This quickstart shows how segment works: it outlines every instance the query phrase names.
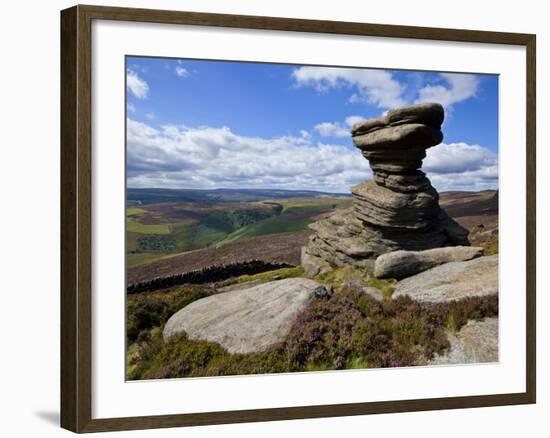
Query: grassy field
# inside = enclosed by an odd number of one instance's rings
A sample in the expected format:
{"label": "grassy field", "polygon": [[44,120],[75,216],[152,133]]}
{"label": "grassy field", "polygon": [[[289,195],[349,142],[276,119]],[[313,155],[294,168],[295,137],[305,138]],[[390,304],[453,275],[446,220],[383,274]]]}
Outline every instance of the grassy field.
{"label": "grassy field", "polygon": [[219,244],[227,244],[241,239],[245,239],[257,236],[299,231],[306,229],[307,225],[312,222],[311,217],[301,217],[297,215],[289,213],[284,213],[279,216],[266,219],[254,224],[241,228],[225,237]]}
{"label": "grassy field", "polygon": [[270,199],[259,201],[222,203],[206,202],[192,202],[148,204],[128,207],[126,219],[127,227],[127,262],[129,268],[153,262],[175,254],[227,244],[259,236],[303,231],[318,216],[332,211],[337,208],[349,205],[351,198],[339,196],[321,196],[309,198]]}

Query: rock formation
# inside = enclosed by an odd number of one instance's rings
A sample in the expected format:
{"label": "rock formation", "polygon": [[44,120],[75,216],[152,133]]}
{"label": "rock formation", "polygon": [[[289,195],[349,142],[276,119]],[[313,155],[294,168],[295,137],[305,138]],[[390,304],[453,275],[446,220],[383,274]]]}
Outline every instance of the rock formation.
{"label": "rock formation", "polygon": [[407,251],[401,250],[383,254],[376,259],[374,267],[374,276],[378,278],[390,278],[401,279],[421,272],[439,265],[451,262],[466,261],[483,255],[483,248],[470,246],[458,246],[454,247],[449,247],[437,248],[421,251]]}
{"label": "rock formation", "polygon": [[359,122],[352,127],[352,138],[355,145],[369,162],[374,178],[352,188],[353,208],[339,211],[328,217],[309,226],[315,231],[302,251],[302,265],[310,276],[336,267],[349,265],[373,271],[375,258],[387,252],[399,250],[417,251],[446,246],[469,245],[467,237],[468,232],[448,216],[440,206],[438,194],[420,168],[427,149],[440,143],[444,137],[440,130],[444,115],[443,107],[436,103],[426,103],[391,110],[384,116]]}
{"label": "rock formation", "polygon": [[409,277],[398,282],[391,298],[396,298],[407,295],[416,301],[423,303],[438,303],[458,300],[469,297],[494,295],[498,294],[498,255],[477,258],[467,261],[446,263]]}
{"label": "rock formation", "polygon": [[288,278],[251,287],[245,285],[243,288],[213,295],[193,302],[171,316],[164,327],[163,336],[165,341],[177,333],[186,332],[190,339],[217,342],[231,353],[249,353],[260,352],[284,340],[300,312],[313,300],[331,295],[331,288],[315,281],[303,278]]}

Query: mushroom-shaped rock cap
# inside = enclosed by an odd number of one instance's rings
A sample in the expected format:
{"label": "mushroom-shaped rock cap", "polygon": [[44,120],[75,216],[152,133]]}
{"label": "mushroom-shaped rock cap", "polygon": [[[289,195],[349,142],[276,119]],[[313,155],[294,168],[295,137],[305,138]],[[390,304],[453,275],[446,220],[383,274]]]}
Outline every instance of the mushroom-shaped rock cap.
{"label": "mushroom-shaped rock cap", "polygon": [[353,125],[351,130],[352,136],[358,136],[389,126],[393,126],[413,123],[418,124],[422,124],[439,129],[444,119],[444,108],[438,103],[422,103],[390,110],[383,116],[376,118],[365,120],[357,123]]}

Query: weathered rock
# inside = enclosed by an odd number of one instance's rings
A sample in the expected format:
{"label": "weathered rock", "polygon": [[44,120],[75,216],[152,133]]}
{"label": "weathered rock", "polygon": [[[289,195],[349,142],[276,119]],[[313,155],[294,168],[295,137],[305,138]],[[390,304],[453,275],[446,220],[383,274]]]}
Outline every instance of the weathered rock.
{"label": "weathered rock", "polygon": [[403,295],[408,295],[414,300],[425,303],[446,302],[474,296],[482,296],[498,294],[498,255],[476,258],[472,260],[459,262],[452,262],[441,265],[404,279],[398,282],[392,297],[396,298]]}
{"label": "weathered rock", "polygon": [[448,243],[452,245],[470,245],[468,238],[469,232],[448,215],[442,208],[440,211],[438,217],[438,225],[442,228],[444,233],[447,238]]}
{"label": "weathered rock", "polygon": [[395,191],[407,193],[408,192],[420,192],[428,190],[431,186],[429,181],[423,172],[418,171],[410,175],[390,174],[380,171],[373,175],[373,180],[379,185]]}
{"label": "weathered rock", "polygon": [[352,126],[352,135],[360,135],[388,125],[396,125],[406,123],[419,123],[434,127],[440,127],[444,119],[444,111],[442,105],[435,103],[422,103],[399,108],[391,109],[383,116],[378,118],[361,121]]}
{"label": "weathered rock", "polygon": [[374,130],[361,135],[354,135],[354,144],[359,148],[365,151],[378,150],[386,148],[406,148],[409,146],[423,145],[427,148],[438,144],[443,140],[443,135],[441,129],[422,124],[415,123],[413,124],[403,124],[396,126],[389,126]]}
{"label": "weathered rock", "polygon": [[243,289],[222,293],[197,300],[175,313],[167,322],[162,333],[165,341],[177,333],[186,332],[190,339],[216,342],[232,353],[249,353],[262,351],[284,340],[298,314],[313,300],[331,293],[330,288],[312,280],[303,278],[290,278]]}
{"label": "weathered rock", "polygon": [[307,246],[302,249],[302,265],[308,275],[313,276],[336,267],[352,266],[356,268],[373,272],[375,260],[379,255],[392,251],[403,249],[411,251],[418,251],[445,246],[450,242],[443,227],[435,226],[424,231],[369,226],[357,218],[354,209],[342,209],[337,211],[327,218],[309,225],[315,232],[309,239]]}
{"label": "weathered rock", "polygon": [[353,204],[352,209],[341,211],[310,226],[315,232],[302,253],[302,263],[309,275],[337,267],[349,265],[370,271],[374,270],[374,259],[382,254],[400,249],[415,251],[455,245],[469,245],[467,231],[447,215],[440,207],[438,194],[424,173],[419,170],[426,155],[426,149],[440,143],[443,136],[440,129],[444,114],[442,106],[436,103],[426,103],[390,110],[385,116],[360,122],[352,126],[352,140],[369,162],[373,175],[373,180],[359,184],[352,188]]}
{"label": "weathered rock", "polygon": [[438,355],[426,364],[431,365],[459,364],[474,363],[483,363],[498,362],[499,358],[498,341],[499,336],[498,317],[486,318],[480,321],[471,320],[456,333],[448,332],[447,335],[451,348],[444,354]]}
{"label": "weathered rock", "polygon": [[351,278],[346,279],[344,283],[346,287],[350,289],[355,291],[359,291],[378,301],[384,301],[384,295],[380,289],[376,287],[369,286],[367,281],[363,278],[355,278],[351,277]]}
{"label": "weathered rock", "polygon": [[436,190],[431,187],[427,190],[411,193],[394,192],[378,185],[374,180],[357,185],[351,189],[355,200],[354,205],[357,217],[370,224],[381,227],[412,229],[425,229],[431,226],[439,213],[438,196]]}
{"label": "weathered rock", "polygon": [[435,127],[440,127],[444,119],[444,111],[442,105],[435,103],[421,103],[400,108],[389,110],[386,116],[387,122],[391,125],[406,123],[420,123]]}
{"label": "weathered rock", "polygon": [[302,246],[301,255],[301,265],[307,275],[311,277],[315,277],[315,276],[331,270],[330,264],[321,258],[313,255],[306,252],[306,248]]}
{"label": "weathered rock", "polygon": [[374,275],[378,278],[395,278],[399,279],[413,275],[444,263],[470,260],[483,254],[483,248],[479,247],[459,246],[454,247],[449,247],[437,248],[421,251],[410,251],[400,250],[384,254],[378,257],[375,262]]}

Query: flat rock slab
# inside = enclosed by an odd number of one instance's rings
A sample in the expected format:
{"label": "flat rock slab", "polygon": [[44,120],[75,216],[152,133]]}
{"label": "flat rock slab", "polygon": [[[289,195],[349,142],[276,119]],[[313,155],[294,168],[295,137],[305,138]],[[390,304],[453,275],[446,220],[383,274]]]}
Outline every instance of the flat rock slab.
{"label": "flat rock slab", "polygon": [[498,254],[461,262],[452,262],[441,265],[404,279],[398,282],[392,298],[396,298],[403,295],[408,295],[416,301],[427,303],[446,302],[474,296],[482,296],[498,294]]}
{"label": "flat rock slab", "polygon": [[480,321],[471,320],[456,333],[449,333],[447,334],[451,347],[449,351],[442,355],[438,355],[427,364],[432,365],[456,364],[477,363],[483,363],[498,362],[498,340],[499,330],[497,317],[487,318]]}
{"label": "flat rock slab", "polygon": [[375,262],[374,275],[378,278],[394,278],[398,279],[410,276],[445,263],[470,260],[483,255],[483,248],[479,247],[458,246],[448,247],[437,248],[421,251],[410,251],[400,250],[387,253],[378,257]]}
{"label": "flat rock slab", "polygon": [[297,316],[310,302],[318,297],[330,294],[330,288],[312,280],[303,278],[290,278],[214,295],[195,301],[174,314],[167,322],[163,331],[163,337],[166,342],[171,336],[184,331],[192,340],[204,340],[218,343],[231,353],[250,353],[263,351],[271,346],[284,340]]}

